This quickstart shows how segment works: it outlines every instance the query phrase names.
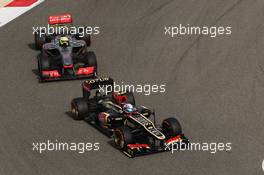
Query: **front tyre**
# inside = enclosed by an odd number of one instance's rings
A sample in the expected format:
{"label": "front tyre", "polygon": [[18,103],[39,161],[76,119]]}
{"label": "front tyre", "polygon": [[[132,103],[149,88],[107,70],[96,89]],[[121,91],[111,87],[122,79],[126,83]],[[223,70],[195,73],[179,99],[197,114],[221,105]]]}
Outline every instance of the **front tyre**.
{"label": "front tyre", "polygon": [[75,98],[77,99],[73,99],[71,103],[71,111],[73,119],[78,120],[83,120],[86,115],[87,117],[89,110],[88,105],[85,99],[83,98]]}
{"label": "front tyre", "polygon": [[163,119],[162,126],[162,130],[166,137],[167,138],[171,138],[182,134],[182,128],[178,120],[177,119],[172,117],[173,118],[168,118],[164,120]]}
{"label": "front tyre", "polygon": [[39,63],[38,61],[39,69],[40,71],[45,70],[49,70],[50,68],[50,63],[49,58],[45,57],[41,57],[38,59]]}
{"label": "front tyre", "polygon": [[48,57],[43,57],[39,56],[38,59],[38,68],[39,76],[40,78],[44,78],[45,77],[42,73],[42,71],[49,70],[50,70],[50,62]]}
{"label": "front tyre", "polygon": [[132,144],[133,142],[133,137],[131,132],[129,128],[125,126],[119,128],[114,131],[114,141],[117,147],[122,150],[125,149],[128,144]]}
{"label": "front tyre", "polygon": [[86,64],[90,67],[94,67],[95,71],[94,69],[95,74],[97,74],[97,61],[95,53],[91,51],[89,51],[88,53],[87,51],[86,60]]}

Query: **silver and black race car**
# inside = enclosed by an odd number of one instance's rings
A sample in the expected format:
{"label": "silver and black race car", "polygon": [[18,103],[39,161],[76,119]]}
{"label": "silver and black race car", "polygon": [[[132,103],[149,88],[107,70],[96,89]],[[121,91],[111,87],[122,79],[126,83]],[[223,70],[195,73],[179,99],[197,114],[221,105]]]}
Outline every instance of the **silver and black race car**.
{"label": "silver and black race car", "polygon": [[[83,35],[81,38],[78,34],[69,34],[64,32],[43,34],[43,32],[39,31],[35,33],[35,45],[36,49],[41,51],[37,58],[38,62],[38,67],[39,79],[41,82],[44,81],[63,80],[76,79],[93,77],[97,77],[97,62],[95,54],[91,51],[87,51],[87,46],[90,46],[90,35]],[[72,21],[70,14],[66,15],[50,16],[49,19],[49,24],[51,21],[53,25],[60,25],[57,27],[62,27],[62,23],[67,23]]]}
{"label": "silver and black race car", "polygon": [[[132,157],[149,154],[157,152],[167,151],[168,146],[176,144],[180,142],[188,144],[188,140],[184,135],[179,121],[175,118],[168,118],[163,121],[161,126],[157,126],[155,118],[155,112],[143,106],[136,107],[133,93],[129,92],[114,92],[106,94],[102,93],[102,87],[106,85],[111,86],[113,83],[113,79],[106,77],[84,81],[82,85],[83,91],[83,97],[73,99],[71,103],[71,113],[73,118],[77,120],[85,120],[110,137],[112,136],[115,146],[128,156]],[[92,89],[96,89],[95,95],[91,97]],[[151,115],[154,117],[154,121],[150,120]],[[98,90],[100,86],[100,90]]]}

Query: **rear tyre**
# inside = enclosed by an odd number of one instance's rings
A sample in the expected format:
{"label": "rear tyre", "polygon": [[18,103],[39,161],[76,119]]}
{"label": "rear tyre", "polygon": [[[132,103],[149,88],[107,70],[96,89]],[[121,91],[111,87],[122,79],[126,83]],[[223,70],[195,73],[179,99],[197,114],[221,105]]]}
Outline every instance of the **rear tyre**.
{"label": "rear tyre", "polygon": [[85,99],[83,98],[76,98],[72,100],[71,105],[71,111],[73,119],[78,120],[83,120],[86,115],[87,117],[89,110],[88,105]]}
{"label": "rear tyre", "polygon": [[[79,33],[80,31],[80,33],[76,35],[76,39],[80,40],[84,40],[86,43],[86,44],[88,48],[91,44],[91,35],[87,34],[85,34],[85,30],[87,29],[80,29]],[[80,36],[80,35],[84,35],[85,36]]]}
{"label": "rear tyre", "polygon": [[46,36],[45,35],[41,35],[37,33],[36,32],[34,36],[35,38],[35,49],[37,50],[41,50],[43,45],[46,43]]}
{"label": "rear tyre", "polygon": [[114,141],[116,145],[119,149],[123,149],[122,150],[126,148],[128,144],[132,144],[133,142],[133,137],[131,131],[128,127],[124,126],[119,128],[114,131]]}
{"label": "rear tyre", "polygon": [[179,122],[176,118],[168,118],[164,120],[163,120],[162,124],[162,128],[164,135],[165,133],[166,138],[169,138],[174,137],[178,135],[181,135],[182,133],[182,128]]}

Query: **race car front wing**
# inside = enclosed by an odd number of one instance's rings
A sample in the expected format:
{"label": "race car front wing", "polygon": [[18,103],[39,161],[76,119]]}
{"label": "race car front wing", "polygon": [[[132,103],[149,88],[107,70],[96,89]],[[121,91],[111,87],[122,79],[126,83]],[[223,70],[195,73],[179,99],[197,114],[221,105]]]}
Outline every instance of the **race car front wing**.
{"label": "race car front wing", "polygon": [[123,153],[130,158],[157,153],[174,150],[172,151],[179,150],[184,150],[179,148],[183,146],[184,145],[186,149],[188,147],[189,141],[187,137],[186,138],[184,134],[181,134],[167,140],[161,141],[157,141],[157,142],[150,145],[151,144],[144,144],[140,143],[136,144],[128,144],[124,150],[122,150]]}
{"label": "race car front wing", "polygon": [[71,80],[82,79],[96,77],[97,75],[94,67],[80,67],[75,73],[69,74],[61,73],[57,70],[44,70],[39,73],[42,75],[39,75],[39,81],[42,82],[56,81],[63,80]]}

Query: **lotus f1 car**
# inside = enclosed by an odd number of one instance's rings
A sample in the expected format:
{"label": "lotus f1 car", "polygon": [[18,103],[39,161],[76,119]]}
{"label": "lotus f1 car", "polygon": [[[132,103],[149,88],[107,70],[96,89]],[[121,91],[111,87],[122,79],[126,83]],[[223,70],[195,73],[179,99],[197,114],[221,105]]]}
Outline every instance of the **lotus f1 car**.
{"label": "lotus f1 car", "polygon": [[[133,110],[127,111],[124,107],[129,104],[135,106],[135,100],[132,92],[113,92],[109,94],[105,94],[101,92],[98,89],[104,86],[113,84],[113,79],[107,77],[84,81],[82,85],[83,93],[83,97],[73,99],[71,103],[71,109],[72,117],[76,120],[81,120],[83,119],[110,137],[112,137],[116,147],[128,156],[132,157],[170,150],[167,147],[180,143],[188,143],[188,139],[184,135],[179,121],[175,118],[166,118],[159,127],[156,123],[155,113],[151,110],[143,106],[133,107]],[[95,95],[91,96],[92,90],[96,90]],[[154,117],[154,121],[149,120],[152,115]]]}
{"label": "lotus f1 car", "polygon": [[[85,35],[81,37],[79,34],[72,35],[64,32],[60,33],[49,33],[44,34],[40,31],[35,32],[35,46],[37,50],[41,50],[41,54],[38,57],[38,68],[39,78],[40,82],[45,81],[61,80],[78,79],[92,77],[97,77],[97,61],[94,52],[87,51],[87,46],[90,46],[90,35]],[[54,27],[61,27],[65,25],[72,22],[72,16],[69,14],[63,14],[65,15],[51,16],[49,18],[49,25],[58,25]]]}

